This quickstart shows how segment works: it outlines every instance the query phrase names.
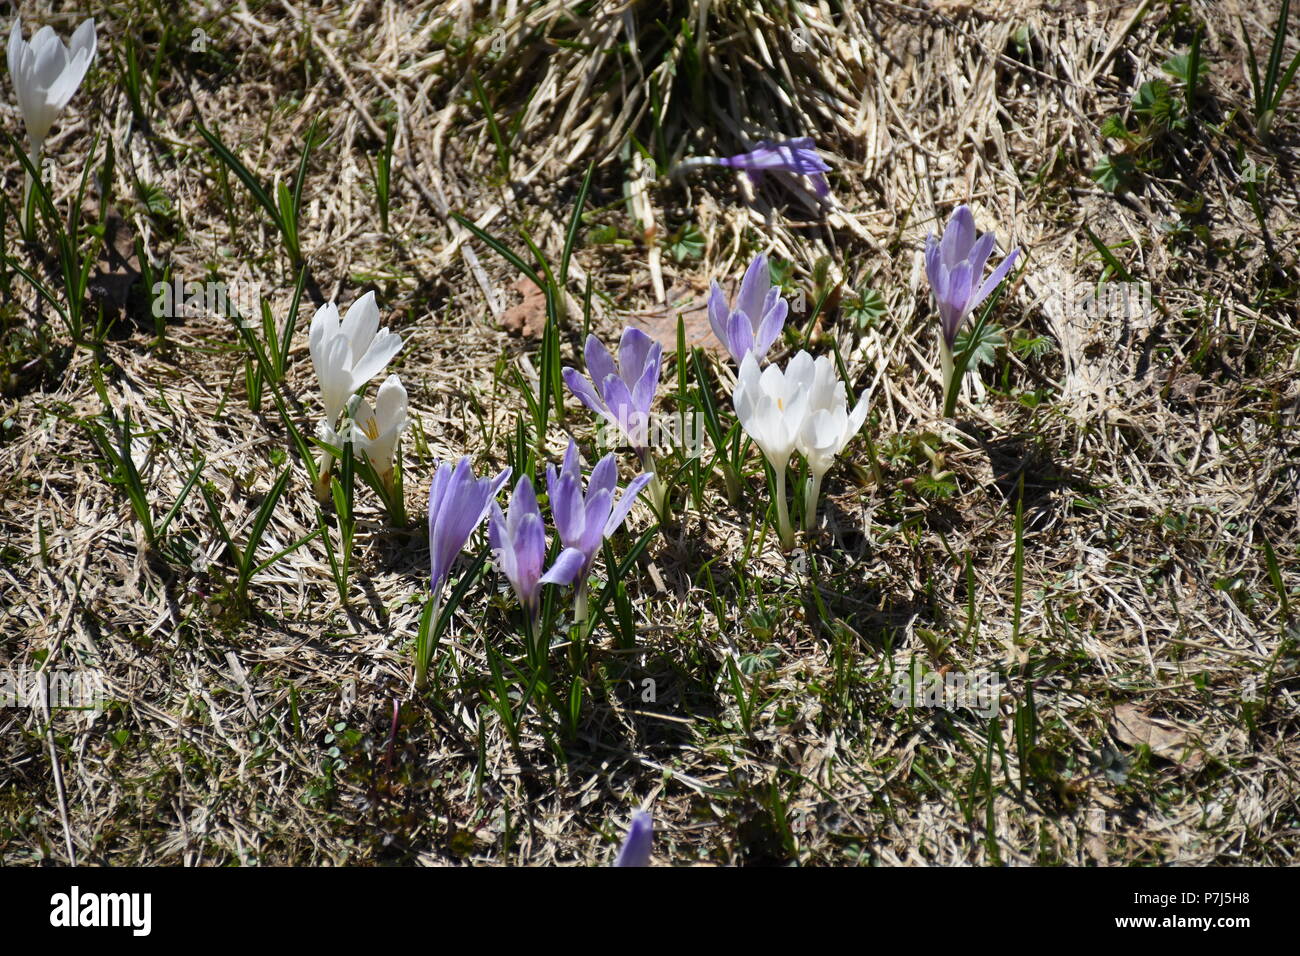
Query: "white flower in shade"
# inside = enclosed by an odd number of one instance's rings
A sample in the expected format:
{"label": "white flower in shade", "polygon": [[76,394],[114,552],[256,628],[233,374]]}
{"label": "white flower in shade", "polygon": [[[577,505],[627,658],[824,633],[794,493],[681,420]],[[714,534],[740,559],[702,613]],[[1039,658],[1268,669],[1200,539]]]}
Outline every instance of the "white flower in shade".
{"label": "white flower in shade", "polygon": [[805,351],[800,351],[788,364],[784,371],[774,364],[761,371],[751,352],[742,361],[736,387],[733,393],[733,402],[738,419],[775,469],[784,469],[796,447],[799,434],[807,413],[815,369],[812,357]]}
{"label": "white flower in shade", "polygon": [[94,20],[90,17],[80,24],[72,35],[70,47],[64,44],[51,27],[44,26],[34,34],[30,42],[24,41],[20,18],[15,17],[7,47],[8,67],[13,80],[20,108],[32,146],[32,156],[37,156],[53,124],[81,84],[95,55],[97,44]]}
{"label": "white flower in shade", "polygon": [[834,364],[829,357],[823,356],[816,360],[807,413],[797,439],[797,447],[807,460],[810,476],[805,502],[804,527],[812,527],[822,479],[838,455],[863,425],[868,409],[865,394],[849,412],[847,389],[836,373]]}
{"label": "white flower in shade", "polygon": [[322,394],[326,425],[332,427],[354,393],[381,372],[402,347],[401,337],[387,329],[379,329],[379,314],[374,295],[371,291],[355,302],[341,320],[336,304],[330,302],[320,307],[312,319],[309,336],[309,349]]}
{"label": "white flower in shade", "polygon": [[807,415],[815,376],[815,364],[809,352],[800,351],[788,364],[784,371],[772,364],[760,372],[753,352],[746,354],[740,366],[737,386],[733,392],[733,405],[742,427],[760,448],[772,467],[776,483],[775,493],[778,515],[778,527],[783,547],[787,550],[793,547],[794,540],[785,499],[785,470],[795,449]]}
{"label": "white flower in shade", "polygon": [[380,385],[373,408],[365,398],[357,406],[353,420],[355,424],[352,434],[354,442],[366,457],[381,480],[389,484],[394,466],[394,457],[397,441],[408,420],[408,400],[407,393],[397,374],[392,374]]}

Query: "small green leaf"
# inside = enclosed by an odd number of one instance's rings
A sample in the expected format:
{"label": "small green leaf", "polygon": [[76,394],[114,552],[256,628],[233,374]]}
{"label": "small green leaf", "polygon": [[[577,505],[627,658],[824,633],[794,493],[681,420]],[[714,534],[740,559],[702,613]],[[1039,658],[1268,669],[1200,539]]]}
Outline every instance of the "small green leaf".
{"label": "small green leaf", "polygon": [[1132,157],[1122,154],[1105,156],[1091,171],[1091,178],[1107,191],[1116,195],[1132,189],[1137,180],[1137,167]]}
{"label": "small green leaf", "polygon": [[688,223],[676,232],[667,242],[667,251],[674,261],[678,263],[700,258],[703,254],[705,243],[703,235],[693,223]]}
{"label": "small green leaf", "polygon": [[[986,324],[982,328],[974,329],[968,326],[962,328],[958,333],[955,344],[957,355],[970,351],[967,367],[992,364],[996,357],[996,351],[1004,344],[1005,340],[1000,327]],[[972,333],[977,337],[972,342]]]}

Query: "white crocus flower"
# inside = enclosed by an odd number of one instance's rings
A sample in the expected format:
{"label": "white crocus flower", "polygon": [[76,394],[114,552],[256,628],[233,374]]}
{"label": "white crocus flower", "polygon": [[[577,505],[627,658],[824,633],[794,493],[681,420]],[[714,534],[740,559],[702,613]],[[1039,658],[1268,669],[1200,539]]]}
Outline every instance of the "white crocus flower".
{"label": "white crocus flower", "polygon": [[794,533],[790,523],[785,494],[785,472],[808,413],[815,368],[813,358],[805,351],[800,351],[788,364],[784,371],[772,364],[761,372],[752,353],[746,355],[741,364],[737,385],[733,393],[733,403],[738,418],[745,430],[763,452],[775,474],[775,495],[782,548],[788,551],[794,546]]}
{"label": "white crocus flower", "polygon": [[[335,303],[329,302],[319,308],[313,317],[309,335],[309,349],[321,391],[325,414],[323,425],[331,430],[353,394],[381,372],[402,347],[402,337],[386,329],[379,329],[379,314],[374,295],[371,291],[355,302],[341,320]],[[317,495],[323,501],[328,495],[330,471],[333,457],[325,452],[320,463]]]}
{"label": "white crocus flower", "polygon": [[[96,53],[97,42],[93,17],[83,21],[72,35],[69,49],[50,26],[46,26],[37,31],[30,42],[24,41],[20,17],[15,17],[7,47],[7,62],[30,142],[29,157],[33,167],[39,169],[41,150],[53,124],[79,87]],[[31,186],[30,174],[25,181],[24,209]]]}
{"label": "white crocus flower", "polygon": [[868,409],[865,393],[849,412],[847,389],[838,376],[831,358],[824,356],[816,360],[813,381],[809,397],[809,408],[797,439],[797,447],[807,460],[810,477],[805,499],[804,528],[811,528],[815,520],[816,508],[823,477],[833,464],[835,459],[864,423]]}
{"label": "white crocus flower", "polygon": [[407,425],[408,395],[398,376],[394,374],[388,377],[379,388],[374,406],[364,399],[359,404],[354,415],[355,426],[352,437],[384,484],[391,489],[396,445],[401,432]]}

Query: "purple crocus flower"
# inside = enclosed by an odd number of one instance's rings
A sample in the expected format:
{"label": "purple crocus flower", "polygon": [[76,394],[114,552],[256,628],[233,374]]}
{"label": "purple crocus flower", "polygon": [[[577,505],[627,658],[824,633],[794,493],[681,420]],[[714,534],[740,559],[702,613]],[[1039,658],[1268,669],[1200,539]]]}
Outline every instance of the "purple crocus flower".
{"label": "purple crocus flower", "polygon": [[579,551],[583,558],[578,575],[578,587],[581,595],[585,580],[604,539],[621,526],[641,490],[653,478],[651,473],[643,473],[632,479],[617,502],[614,497],[618,478],[615,456],[611,453],[600,460],[593,469],[585,494],[582,487],[582,477],[576,445],[571,439],[561,469],[557,472],[553,464],[547,465],[547,485],[552,513],[560,539],[564,546]]}
{"label": "purple crocus flower", "polygon": [[650,813],[639,809],[633,812],[627,835],[612,866],[619,867],[650,867],[653,838],[653,821]]}
{"label": "purple crocus flower", "polygon": [[530,619],[536,619],[539,611],[541,586],[548,583],[568,585],[582,569],[585,558],[582,552],[574,548],[564,548],[548,572],[542,573],[547,547],[544,524],[531,479],[524,473],[518,481],[505,515],[494,499],[491,503],[491,516],[489,520],[489,542],[498,568],[510,582]]}
{"label": "purple crocus flower", "polygon": [[493,478],[476,479],[472,473],[470,458],[465,455],[454,467],[447,461],[439,465],[430,487],[429,504],[429,533],[431,572],[431,587],[436,601],[450,573],[452,564],[487,513],[497,493],[509,478],[511,470],[508,466]]}
{"label": "purple crocus flower", "polygon": [[733,308],[729,305],[719,284],[713,280],[708,304],[709,320],[715,335],[724,345],[738,366],[743,362],[745,355],[752,352],[759,363],[763,360],[783,328],[788,311],[788,303],[780,296],[780,288],[772,285],[767,256],[761,252],[751,262],[744,275]]}
{"label": "purple crocus flower", "polygon": [[662,346],[640,330],[628,326],[621,335],[617,369],[609,351],[595,335],[588,335],[584,351],[590,382],[575,369],[566,366],[561,372],[571,391],[588,408],[622,430],[635,450],[643,457],[648,448],[649,412],[659,381]]}
{"label": "purple crocus flower", "polygon": [[753,151],[719,159],[718,164],[747,171],[752,181],[758,183],[763,172],[779,171],[808,177],[817,196],[824,197],[830,190],[824,174],[831,169],[817,154],[813,140],[807,136],[779,142],[761,141]]}
{"label": "purple crocus flower", "polygon": [[977,237],[974,219],[969,207],[963,204],[955,210],[939,240],[932,232],[926,237],[925,262],[927,275],[939,307],[944,345],[950,354],[962,322],[1004,279],[1017,258],[1019,248],[1014,249],[981,284],[980,279],[995,242],[994,233],[987,232]]}

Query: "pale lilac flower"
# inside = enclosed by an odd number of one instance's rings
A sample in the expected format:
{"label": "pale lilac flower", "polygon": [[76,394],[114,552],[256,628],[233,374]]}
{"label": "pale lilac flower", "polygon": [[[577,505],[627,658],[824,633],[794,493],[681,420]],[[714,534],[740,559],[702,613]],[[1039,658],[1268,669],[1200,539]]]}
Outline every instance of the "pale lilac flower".
{"label": "pale lilac flower", "polygon": [[961,324],[997,287],[1008,274],[1018,255],[1019,249],[1013,249],[988,278],[981,282],[985,265],[994,247],[995,237],[991,231],[977,236],[974,219],[969,207],[963,204],[955,210],[939,240],[932,232],[927,236],[925,250],[926,271],[940,312],[941,328],[940,350],[945,396],[950,394],[954,369],[952,350]]}
{"label": "pale lilac flower", "polygon": [[489,543],[498,568],[510,582],[526,613],[534,622],[540,610],[541,585],[549,583],[568,585],[584,567],[585,556],[575,548],[564,548],[548,572],[542,573],[547,547],[545,528],[533,486],[527,474],[520,476],[505,515],[496,502],[492,501],[489,522]]}
{"label": "pale lilac flower", "polygon": [[630,482],[619,499],[615,499],[618,477],[616,460],[613,454],[605,455],[593,469],[584,495],[577,446],[571,439],[559,472],[552,463],[547,465],[547,488],[553,517],[562,545],[580,552],[583,558],[579,573],[580,590],[604,540],[621,526],[640,492],[653,476],[643,472]]}
{"label": "pale lilac flower", "polygon": [[564,367],[562,374],[571,391],[588,408],[622,431],[633,448],[644,459],[648,450],[649,413],[659,382],[662,346],[638,329],[627,327],[621,336],[617,369],[609,351],[595,335],[588,335],[584,351],[590,382],[574,368]]}
{"label": "pale lilac flower", "polygon": [[653,822],[651,814],[638,808],[633,813],[627,834],[613,865],[617,867],[650,867],[653,841]]}
{"label": "pale lilac flower", "polygon": [[719,159],[719,164],[733,168],[746,170],[752,181],[760,181],[762,172],[777,171],[808,177],[817,196],[825,196],[830,190],[824,174],[830,170],[830,166],[818,156],[812,139],[807,136],[779,142],[761,141],[753,151]]}
{"label": "pale lilac flower", "polygon": [[788,303],[780,296],[780,288],[772,284],[767,256],[761,252],[751,262],[744,275],[734,305],[729,305],[722,289],[716,281],[712,283],[708,306],[709,321],[715,335],[727,349],[738,367],[751,352],[759,363],[763,360],[782,331],[788,311]]}
{"label": "pale lilac flower", "polygon": [[991,231],[977,236],[973,216],[968,206],[962,205],[955,210],[940,240],[932,232],[926,237],[925,262],[927,274],[938,304],[944,341],[951,349],[962,322],[1005,278],[1018,256],[1019,248],[1013,249],[988,278],[980,283],[984,268],[994,246],[995,236]]}
{"label": "pale lilac flower", "polygon": [[508,466],[494,477],[478,479],[472,474],[470,457],[465,456],[453,467],[448,461],[439,464],[430,488],[428,520],[431,570],[431,589],[437,599],[449,575],[453,563],[487,513],[497,493],[509,478],[511,470]]}
{"label": "pale lilac flower", "polygon": [[817,154],[813,140],[807,136],[778,142],[762,140],[752,151],[728,157],[701,156],[685,158],[675,168],[672,174],[677,175],[701,166],[724,166],[745,171],[751,182],[758,184],[764,172],[779,172],[808,177],[816,196],[823,197],[829,193],[829,187],[825,175],[831,168]]}

